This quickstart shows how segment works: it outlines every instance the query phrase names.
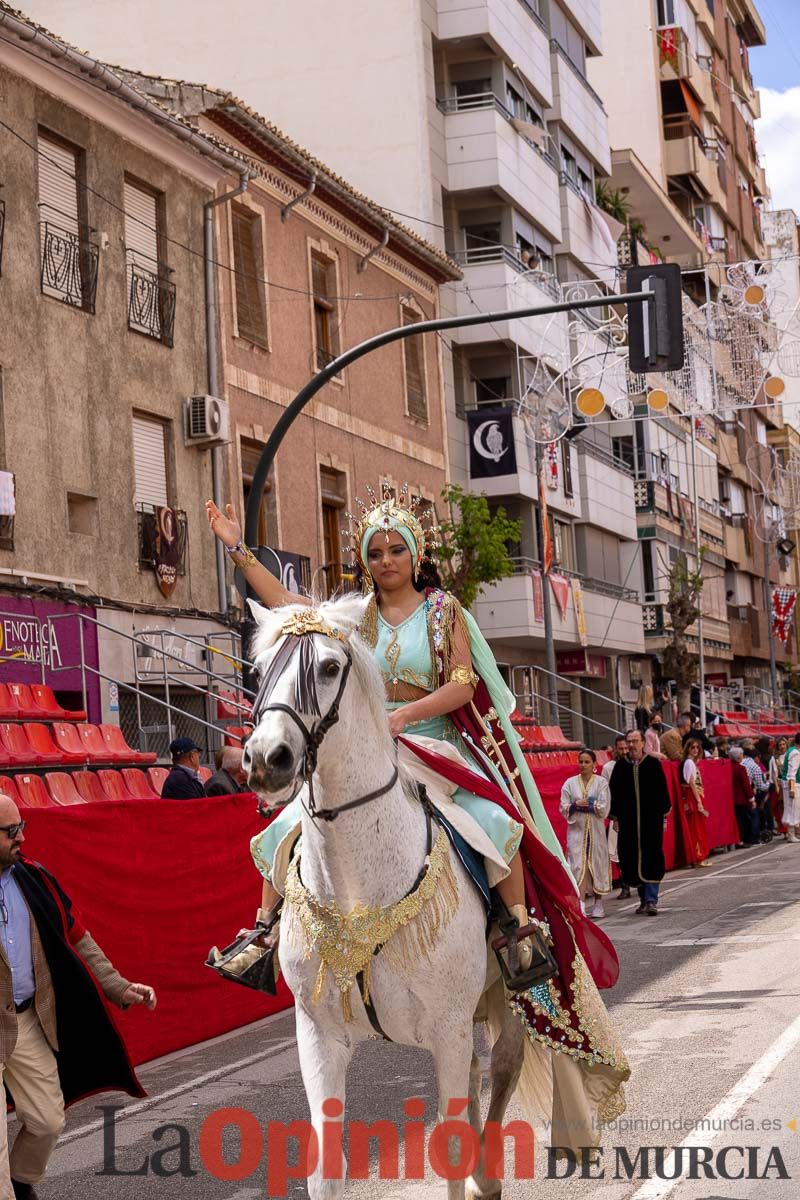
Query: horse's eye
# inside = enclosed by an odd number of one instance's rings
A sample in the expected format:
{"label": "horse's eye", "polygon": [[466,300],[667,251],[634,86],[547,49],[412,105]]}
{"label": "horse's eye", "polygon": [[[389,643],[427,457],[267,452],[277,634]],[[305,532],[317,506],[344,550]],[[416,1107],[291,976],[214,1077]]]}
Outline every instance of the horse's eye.
{"label": "horse's eye", "polygon": [[323,675],[327,678],[335,678],[340,672],[340,664],[334,660],[332,660],[324,664],[323,669]]}

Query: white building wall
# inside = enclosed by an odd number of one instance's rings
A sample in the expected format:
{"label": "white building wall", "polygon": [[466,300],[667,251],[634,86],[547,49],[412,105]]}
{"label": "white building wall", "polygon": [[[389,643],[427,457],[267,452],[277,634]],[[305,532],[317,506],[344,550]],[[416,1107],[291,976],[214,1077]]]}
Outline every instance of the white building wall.
{"label": "white building wall", "polygon": [[659,71],[656,35],[656,0],[602,0],[602,23],[605,55],[589,59],[587,71],[591,84],[602,97],[608,115],[610,144],[616,150],[632,149],[660,185],[666,186],[662,149]]}

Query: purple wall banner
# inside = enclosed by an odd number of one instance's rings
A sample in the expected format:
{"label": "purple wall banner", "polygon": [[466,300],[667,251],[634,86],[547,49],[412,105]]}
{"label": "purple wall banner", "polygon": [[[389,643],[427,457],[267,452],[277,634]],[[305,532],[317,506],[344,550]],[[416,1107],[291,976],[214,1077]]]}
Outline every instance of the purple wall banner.
{"label": "purple wall banner", "polygon": [[[37,683],[43,681],[42,666],[44,662],[44,681],[57,691],[82,691],[80,626],[83,626],[84,660],[88,667],[98,668],[98,647],[96,626],[90,621],[80,621],[79,613],[93,619],[96,615],[95,607],[70,605],[64,603],[0,594],[0,682]],[[87,671],[86,681],[91,713],[96,720],[100,711],[99,679],[91,671]],[[48,625],[48,617],[59,618]]]}

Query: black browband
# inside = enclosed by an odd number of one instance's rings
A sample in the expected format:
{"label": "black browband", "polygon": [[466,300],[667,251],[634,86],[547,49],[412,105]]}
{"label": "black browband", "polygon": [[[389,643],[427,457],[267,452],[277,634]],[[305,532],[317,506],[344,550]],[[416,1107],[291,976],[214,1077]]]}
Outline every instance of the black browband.
{"label": "black browband", "polygon": [[[339,706],[352,666],[352,652],[345,643],[343,647],[347,659],[340,681],[337,693],[326,714],[308,729],[294,709],[282,703],[263,704],[268,683],[270,692],[275,679],[265,678],[254,701],[253,708],[253,717],[257,724],[267,711],[280,711],[288,714],[302,732],[305,742],[301,780],[296,790],[281,808],[292,802],[299,794],[304,784],[308,783],[308,806],[301,800],[308,816],[315,820],[333,821],[341,813],[361,806],[388,793],[396,784],[399,774],[397,763],[387,784],[362,797],[346,803],[335,809],[317,809],[314,796],[313,777],[317,767],[318,750],[327,732],[339,719]],[[269,816],[272,810],[259,799],[258,812],[263,817]],[[308,633],[301,636],[313,636]]]}

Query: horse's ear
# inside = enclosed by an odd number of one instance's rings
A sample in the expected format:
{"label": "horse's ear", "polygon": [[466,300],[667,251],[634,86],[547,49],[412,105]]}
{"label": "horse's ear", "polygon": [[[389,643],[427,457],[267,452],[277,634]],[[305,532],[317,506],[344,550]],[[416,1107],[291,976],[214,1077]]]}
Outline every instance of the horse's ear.
{"label": "horse's ear", "polygon": [[373,597],[369,594],[365,595],[354,593],[320,605],[320,611],[328,621],[340,628],[349,635],[360,628],[368,607]]}
{"label": "horse's ear", "polygon": [[252,598],[247,598],[247,603],[250,609],[253,618],[259,626],[261,626],[269,624],[271,614],[270,610]]}

